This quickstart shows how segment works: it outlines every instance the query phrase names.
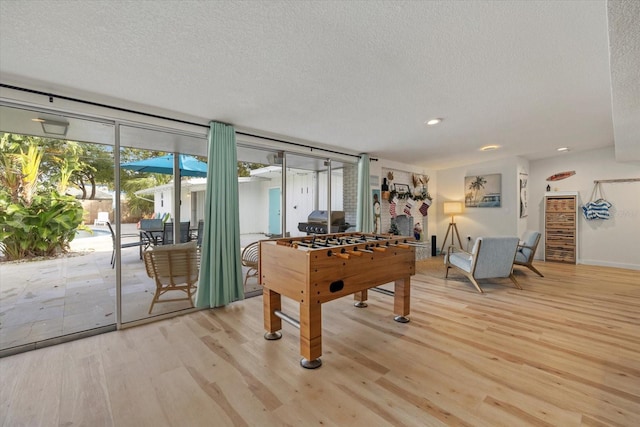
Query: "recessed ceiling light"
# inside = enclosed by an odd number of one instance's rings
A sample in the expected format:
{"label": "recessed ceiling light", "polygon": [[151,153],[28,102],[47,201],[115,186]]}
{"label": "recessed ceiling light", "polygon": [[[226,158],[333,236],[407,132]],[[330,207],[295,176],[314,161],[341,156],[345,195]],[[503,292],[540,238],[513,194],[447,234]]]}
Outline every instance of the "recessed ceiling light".
{"label": "recessed ceiling light", "polygon": [[557,151],[561,152],[565,152],[569,151],[569,148],[567,147],[559,147],[561,148],[557,148]]}
{"label": "recessed ceiling light", "polygon": [[442,122],[444,120],[441,118],[434,118],[424,122],[429,126],[433,126],[438,124]]}
{"label": "recessed ceiling light", "polygon": [[495,150],[499,148],[499,145],[487,145],[480,148],[481,151],[488,151]]}

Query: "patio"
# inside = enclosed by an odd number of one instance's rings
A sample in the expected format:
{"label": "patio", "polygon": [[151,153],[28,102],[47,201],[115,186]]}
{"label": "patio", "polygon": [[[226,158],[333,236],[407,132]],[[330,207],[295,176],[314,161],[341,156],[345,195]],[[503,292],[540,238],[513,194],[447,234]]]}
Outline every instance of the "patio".
{"label": "patio", "polygon": [[[73,255],[54,259],[37,261],[0,263],[0,350],[41,341],[82,331],[114,325],[116,321],[115,306],[115,269],[111,268],[112,239],[106,226],[96,226],[94,236],[75,239],[71,245]],[[188,302],[174,302],[158,304],[154,307],[152,315],[147,314],[155,289],[154,283],[147,275],[143,263],[139,258],[138,248],[122,249],[122,319],[124,323],[156,316],[189,308]],[[256,278],[250,278],[245,289],[245,296],[253,296],[262,292]],[[259,234],[241,235],[241,247],[266,236]],[[122,224],[122,234],[138,232],[135,224]]]}

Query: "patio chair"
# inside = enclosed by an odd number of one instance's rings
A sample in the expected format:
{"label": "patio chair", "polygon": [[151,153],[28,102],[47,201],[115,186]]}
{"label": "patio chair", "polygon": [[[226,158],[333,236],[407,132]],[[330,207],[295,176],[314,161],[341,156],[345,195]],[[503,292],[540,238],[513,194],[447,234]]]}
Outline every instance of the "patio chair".
{"label": "patio chair", "polygon": [[110,221],[109,216],[109,212],[99,212],[97,213],[97,217],[98,218],[94,219],[94,226],[102,225],[103,226],[107,224]]}
{"label": "patio chair", "polygon": [[201,247],[204,234],[204,223],[203,219],[198,221],[197,234],[194,236],[192,234],[191,238],[193,241],[195,237],[195,239],[197,242],[197,247]]}
{"label": "patio chair", "polygon": [[[161,240],[161,245],[174,244],[173,227],[173,222],[164,223],[164,227]],[[185,243],[190,241],[190,221],[180,222],[180,243]]]}
{"label": "patio chair", "polygon": [[164,226],[161,219],[141,219],[139,223],[139,229],[141,230],[141,234],[148,240],[150,244],[156,245],[161,243]]}
{"label": "patio chair", "polygon": [[[149,245],[148,239],[142,238],[140,234],[121,234],[121,238],[137,237],[136,241],[123,242],[120,247],[124,248],[139,247],[140,259],[142,259],[142,254],[143,248],[147,248]],[[115,233],[110,223],[107,220],[106,224],[108,227],[111,234],[113,247],[111,261],[112,268],[116,267],[115,266],[116,242]]]}
{"label": "patio chair", "polygon": [[241,261],[243,266],[249,268],[245,276],[244,285],[246,288],[246,284],[249,277],[254,277],[258,276],[259,270],[259,240],[250,244],[244,248],[241,254]]}
{"label": "patio chair", "polygon": [[479,237],[476,241],[471,252],[467,252],[457,248],[453,245],[449,246],[445,259],[446,267],[446,273],[445,278],[448,278],[449,269],[453,267],[467,277],[481,294],[483,291],[477,281],[478,279],[499,278],[510,278],[511,280],[518,289],[522,289],[513,274],[513,265],[519,240],[517,237]]}
{"label": "patio chair", "polygon": [[[151,315],[155,303],[160,303],[178,301],[189,301],[191,307],[194,307],[193,296],[197,287],[200,261],[200,254],[195,241],[187,243],[152,247],[144,252],[144,259],[147,275],[155,281],[156,289],[149,311]],[[184,292],[185,296],[178,298],[159,298],[164,294],[171,291]]]}
{"label": "patio chair", "polygon": [[139,224],[139,228],[145,230],[155,230],[153,231],[161,230],[163,227],[162,219],[141,219]]}
{"label": "patio chair", "polygon": [[541,233],[537,231],[527,231],[520,242],[515,257],[514,264],[527,267],[541,277],[544,277],[532,264],[535,254],[538,245],[541,237]]}

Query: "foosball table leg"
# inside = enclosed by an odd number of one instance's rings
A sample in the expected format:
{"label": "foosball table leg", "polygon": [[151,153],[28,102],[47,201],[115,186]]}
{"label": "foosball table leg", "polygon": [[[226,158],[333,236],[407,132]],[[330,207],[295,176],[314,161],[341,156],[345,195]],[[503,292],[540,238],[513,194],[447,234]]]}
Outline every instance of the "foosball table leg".
{"label": "foosball table leg", "polygon": [[407,317],[410,312],[410,277],[401,279],[396,280],[394,284],[394,313],[395,315],[394,320],[401,323],[407,323],[411,320]]}
{"label": "foosball table leg", "polygon": [[263,288],[263,305],[264,327],[267,332],[265,333],[264,338],[268,340],[275,340],[279,339],[283,336],[280,331],[282,327],[282,320],[274,313],[281,310],[281,295],[267,288]]}
{"label": "foosball table leg", "polygon": [[354,306],[358,308],[363,308],[369,306],[366,302],[368,298],[368,292],[367,290],[364,290],[354,293]]}
{"label": "foosball table leg", "polygon": [[322,354],[322,341],[321,332],[322,328],[321,315],[321,303],[312,301],[305,301],[300,304],[300,350],[302,357],[300,363],[302,367],[309,369],[319,368],[322,364],[320,357]]}

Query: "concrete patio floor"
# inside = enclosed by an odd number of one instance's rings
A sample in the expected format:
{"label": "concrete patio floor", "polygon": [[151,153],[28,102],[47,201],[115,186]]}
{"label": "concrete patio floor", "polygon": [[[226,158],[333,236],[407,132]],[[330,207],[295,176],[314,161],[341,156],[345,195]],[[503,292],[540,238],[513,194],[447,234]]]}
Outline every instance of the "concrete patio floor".
{"label": "concrete patio floor", "polygon": [[[72,255],[48,260],[0,263],[0,350],[12,348],[83,331],[116,324],[116,275],[110,264],[112,249],[112,241],[107,227],[91,227],[97,230],[94,236],[74,239],[71,245]],[[122,249],[122,319],[125,323],[190,308],[188,302],[184,301],[156,304],[151,315],[147,314],[155,291],[155,284],[147,275],[137,247]],[[254,276],[247,283],[244,295],[253,296],[262,292]],[[241,235],[241,247],[266,237],[261,234]],[[122,224],[122,234],[139,233],[135,224]],[[243,266],[243,275],[247,272]]]}

